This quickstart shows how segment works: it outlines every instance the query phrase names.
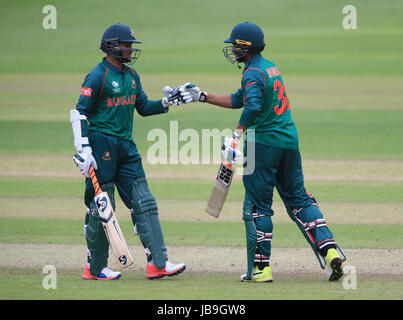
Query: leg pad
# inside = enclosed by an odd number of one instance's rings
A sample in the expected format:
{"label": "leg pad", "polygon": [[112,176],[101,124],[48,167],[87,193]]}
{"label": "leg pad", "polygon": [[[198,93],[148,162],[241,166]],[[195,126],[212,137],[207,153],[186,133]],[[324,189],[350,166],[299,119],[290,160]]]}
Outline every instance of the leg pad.
{"label": "leg pad", "polygon": [[132,204],[133,212],[137,226],[137,230],[144,247],[151,252],[150,260],[152,259],[158,269],[164,269],[167,259],[167,254],[162,231],[158,215],[158,208],[154,197],[149,189],[146,179],[143,177],[135,180],[132,189]]}
{"label": "leg pad", "polygon": [[[107,266],[109,254],[109,243],[104,230],[101,218],[100,217],[95,203],[93,200],[90,204],[89,212],[86,216],[86,221],[85,236],[87,245],[88,253],[88,261],[90,264],[90,271],[93,276],[98,276],[102,269]],[[115,207],[114,190],[114,186],[111,182],[107,184],[100,186],[103,191],[107,192],[110,199],[113,207]]]}

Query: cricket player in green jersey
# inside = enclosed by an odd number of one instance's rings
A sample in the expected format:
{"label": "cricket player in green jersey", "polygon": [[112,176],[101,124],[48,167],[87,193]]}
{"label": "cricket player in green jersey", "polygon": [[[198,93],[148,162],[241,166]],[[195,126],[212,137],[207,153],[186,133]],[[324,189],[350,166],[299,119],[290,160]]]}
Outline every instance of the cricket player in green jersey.
{"label": "cricket player in green jersey", "polygon": [[184,264],[173,264],[169,261],[159,220],[157,203],[148,186],[142,164],[142,160],[132,136],[134,109],[142,116],[148,116],[166,113],[170,106],[181,104],[181,101],[175,100],[170,93],[175,90],[168,87],[163,88],[164,97],[160,100],[149,100],[142,87],[138,73],[126,64],[132,64],[139,56],[140,50],[131,46],[142,42],[136,40],[134,32],[129,26],[122,24],[115,24],[106,29],[101,40],[101,49],[107,55],[85,78],[76,108],[70,112],[70,121],[72,122],[75,146],[78,153],[74,156],[74,160],[80,171],[87,178],[84,198],[87,211],[84,230],[86,238],[88,259],[82,277],[86,279],[118,279],[122,274],[108,269],[109,244],[93,199],[95,194],[88,172],[91,165],[93,166],[102,190],[107,192],[113,206],[115,207],[114,191],[115,185],[124,203],[130,210],[133,223],[145,249],[147,259],[146,278],[151,279],[180,274],[187,268]]}
{"label": "cricket player in green jersey", "polygon": [[[233,94],[219,95],[203,92],[195,84],[187,83],[179,88],[185,103],[200,101],[226,108],[244,108],[233,137],[228,137],[224,140],[223,153],[225,160],[232,162],[240,155],[239,142],[244,132],[246,133],[244,153],[245,157],[243,180],[245,195],[243,207],[243,218],[245,225],[247,245],[247,273],[241,276],[241,281],[266,282],[273,281],[270,263],[272,232],[273,228],[272,217],[274,213],[271,207],[274,187],[276,187],[291,219],[295,221],[316,255],[322,268],[327,270],[330,281],[339,280],[343,274],[342,265],[345,257],[338,246],[315,200],[305,189],[296,127],[291,116],[290,105],[282,77],[276,65],[261,55],[265,46],[263,30],[254,23],[244,22],[234,26],[229,38],[223,42],[230,44],[222,50],[231,63],[245,63],[242,75],[241,87]],[[245,174],[245,168],[254,161],[254,170]],[[247,154],[249,150],[253,150],[253,156]]]}

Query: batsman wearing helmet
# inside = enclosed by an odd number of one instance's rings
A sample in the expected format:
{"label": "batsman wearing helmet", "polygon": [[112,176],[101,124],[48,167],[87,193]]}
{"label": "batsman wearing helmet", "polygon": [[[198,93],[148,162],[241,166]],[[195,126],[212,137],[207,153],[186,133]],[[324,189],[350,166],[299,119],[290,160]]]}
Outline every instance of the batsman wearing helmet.
{"label": "batsman wearing helmet", "polygon": [[[234,157],[239,153],[239,142],[244,132],[246,137],[244,152],[245,157],[244,168],[254,160],[254,171],[243,174],[243,184],[246,191],[243,206],[243,218],[245,225],[247,245],[247,273],[241,276],[241,281],[266,282],[273,282],[272,271],[270,266],[271,244],[273,230],[272,217],[274,213],[272,207],[273,191],[275,187],[280,195],[290,217],[298,226],[315,253],[322,268],[327,270],[330,282],[337,280],[343,276],[342,265],[345,257],[339,248],[314,198],[305,189],[296,127],[292,119],[289,100],[280,71],[274,63],[264,58],[261,53],[265,49],[264,34],[260,27],[250,22],[243,22],[234,27],[229,38],[223,41],[228,44],[223,50],[225,56],[231,63],[244,64],[240,89],[233,94],[219,95],[202,92],[195,84],[187,83],[179,88],[184,102],[205,102],[226,108],[244,108],[232,138],[226,138],[223,153],[227,161],[234,161]],[[254,150],[254,157],[248,157],[247,150]]]}
{"label": "batsman wearing helmet", "polygon": [[169,107],[182,103],[171,96],[172,89],[166,86],[163,90],[164,97],[160,100],[149,100],[142,87],[138,73],[128,65],[137,60],[141,50],[131,46],[142,43],[136,39],[133,31],[129,26],[122,24],[115,24],[106,29],[101,40],[101,50],[106,53],[106,58],[88,73],[84,81],[76,108],[70,111],[70,120],[73,126],[74,142],[77,151],[74,160],[80,171],[87,178],[84,198],[87,209],[85,224],[85,232],[88,257],[82,277],[86,279],[118,279],[122,273],[112,271],[107,268],[109,245],[94,200],[94,188],[89,177],[89,167],[93,166],[103,191],[107,192],[113,207],[115,206],[114,190],[116,185],[119,194],[125,205],[130,209],[132,219],[145,250],[147,259],[146,278],[151,279],[179,274],[187,268],[184,264],[173,264],[169,261],[159,220],[157,203],[148,186],[142,164],[142,160],[132,136],[134,109],[142,116],[148,116],[166,113]]}

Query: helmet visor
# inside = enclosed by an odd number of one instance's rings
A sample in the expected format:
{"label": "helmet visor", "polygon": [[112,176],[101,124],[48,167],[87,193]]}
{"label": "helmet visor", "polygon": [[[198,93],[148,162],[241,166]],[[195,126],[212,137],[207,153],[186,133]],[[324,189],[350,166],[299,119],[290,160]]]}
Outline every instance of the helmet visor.
{"label": "helmet visor", "polygon": [[118,44],[119,48],[118,57],[123,63],[133,64],[138,58],[141,52],[141,50],[136,48],[132,48],[133,42],[131,41],[119,41]]}
{"label": "helmet visor", "polygon": [[[132,42],[126,42],[121,42],[116,39],[111,39],[106,41],[101,44],[101,49],[106,53],[111,55],[116,58],[123,63],[133,64],[138,58],[142,50],[135,48],[131,48]],[[127,43],[131,43],[129,47]]]}
{"label": "helmet visor", "polygon": [[136,48],[122,48],[120,57],[118,57],[122,62],[131,65],[137,60],[141,53],[141,50]]}
{"label": "helmet visor", "polygon": [[223,49],[224,56],[233,64],[237,62],[243,62],[244,58],[247,54],[249,52],[250,46],[251,45],[244,44],[236,44],[229,46],[225,46]]}

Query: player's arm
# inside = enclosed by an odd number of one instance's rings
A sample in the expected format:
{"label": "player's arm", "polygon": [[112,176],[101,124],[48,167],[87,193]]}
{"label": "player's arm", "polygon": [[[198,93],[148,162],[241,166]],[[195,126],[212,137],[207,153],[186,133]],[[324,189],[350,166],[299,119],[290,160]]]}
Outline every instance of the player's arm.
{"label": "player's arm", "polygon": [[263,75],[259,70],[253,69],[248,69],[244,74],[242,80],[242,88],[235,93],[231,95],[231,108],[243,108],[242,114],[232,137],[226,139],[227,143],[224,146],[223,156],[229,162],[236,154],[240,153],[239,146],[239,141],[246,129],[252,125],[259,114],[262,107],[264,94],[266,89],[266,83]]}
{"label": "player's arm", "polygon": [[244,74],[242,79],[243,103],[243,110],[239,122],[238,126],[247,128],[251,126],[260,112],[263,104],[263,101],[266,88],[266,83],[264,77],[261,72],[255,69],[248,69]]}
{"label": "player's arm", "polygon": [[168,112],[168,106],[164,106],[164,105],[161,100],[148,100],[147,96],[143,90],[140,90],[142,91],[138,93],[135,106],[136,109],[139,114],[144,117]]}
{"label": "player's arm", "polygon": [[208,94],[206,99],[205,102],[211,104],[225,108],[232,108],[231,94]]}
{"label": "player's arm", "polygon": [[138,89],[136,103],[135,107],[138,113],[142,116],[148,116],[168,112],[170,106],[174,106],[178,105],[182,103],[173,97],[171,95],[175,89],[173,89],[167,86],[163,88],[162,92],[163,94],[163,98],[159,100],[149,100],[146,94],[142,88],[139,76],[136,74],[136,81]]}
{"label": "player's arm", "polygon": [[[243,110],[240,119],[232,137],[228,139],[228,145],[225,146],[224,155],[225,158],[241,151],[237,150],[239,145],[239,141],[246,129],[252,125],[260,112],[262,107],[264,94],[266,89],[266,83],[261,72],[254,69],[249,69],[244,74],[242,81],[242,89],[239,89],[236,93],[231,96],[232,98],[233,107],[243,107]],[[234,153],[232,149],[235,145],[235,153]]]}
{"label": "player's arm", "polygon": [[[87,132],[88,124],[87,120],[88,116],[95,112],[95,106],[96,102],[101,86],[102,76],[95,73],[91,72],[86,77],[83,83],[78,101],[76,107],[76,109],[81,117],[82,118],[80,122],[81,128],[82,137],[87,137]],[[78,150],[80,146],[76,144],[76,149]],[[88,146],[87,144],[83,146]]]}
{"label": "player's arm", "polygon": [[[244,89],[240,88],[235,93],[231,94],[214,94],[201,91],[199,87],[191,83],[186,83],[179,88],[181,93],[183,102],[185,103],[196,102],[204,102],[225,108],[234,109],[243,108],[246,101],[246,97],[244,97]],[[248,101],[249,105],[255,103],[249,99]],[[249,81],[246,78],[245,81]],[[246,82],[245,88],[247,84]]]}
{"label": "player's arm", "polygon": [[87,116],[94,112],[95,102],[99,94],[100,86],[99,77],[95,74],[91,73],[84,79],[76,109],[70,110],[70,121],[72,125],[74,139],[74,143],[77,152],[74,156],[73,159],[81,173],[85,176],[89,178],[89,169],[91,165],[97,170],[97,164],[92,154],[92,149],[89,143],[88,136],[88,127]]}
{"label": "player's arm", "polygon": [[198,102],[203,102],[215,105],[220,107],[234,109],[243,107],[242,98],[242,90],[240,89],[234,94],[214,94],[201,91],[199,87],[191,83],[186,83],[178,88],[181,93],[183,103]]}

